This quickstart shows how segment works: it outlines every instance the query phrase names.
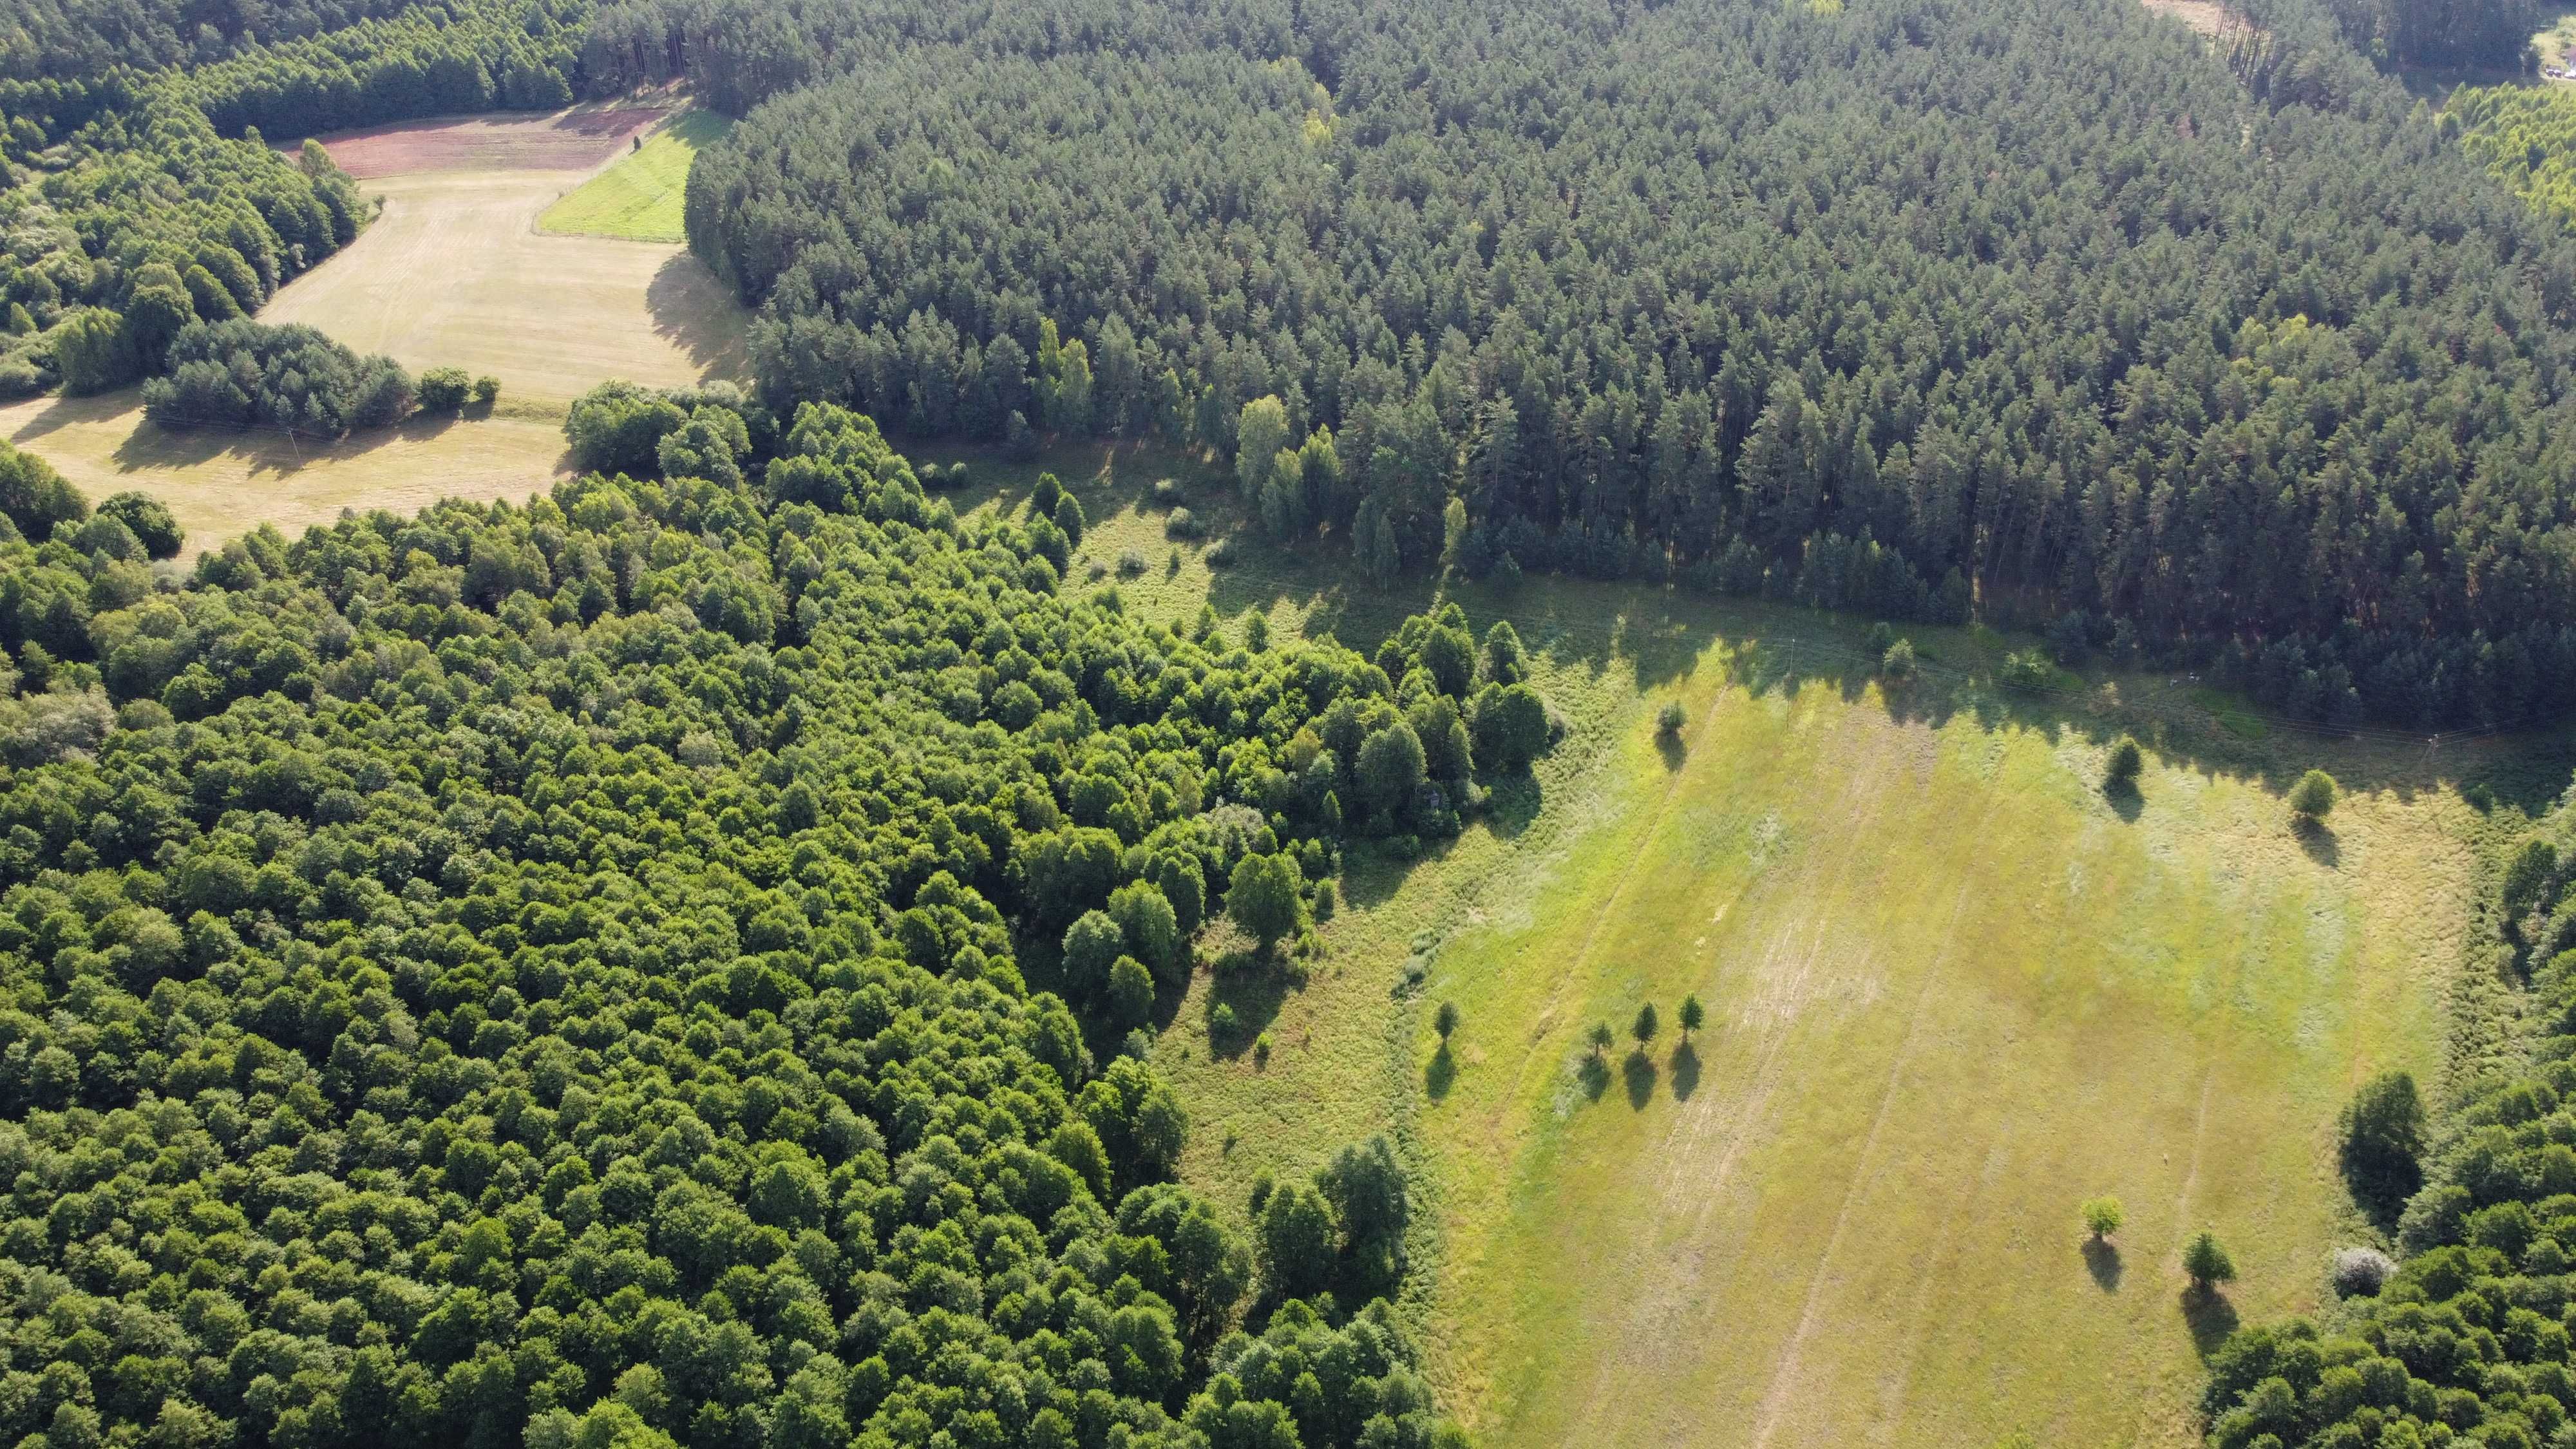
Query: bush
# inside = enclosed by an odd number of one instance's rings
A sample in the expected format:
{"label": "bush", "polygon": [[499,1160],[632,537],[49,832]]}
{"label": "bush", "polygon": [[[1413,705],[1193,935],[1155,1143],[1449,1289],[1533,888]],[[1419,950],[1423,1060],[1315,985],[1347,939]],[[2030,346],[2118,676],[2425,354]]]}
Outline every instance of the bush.
{"label": "bush", "polygon": [[471,402],[476,407],[488,410],[496,404],[501,385],[497,376],[483,375],[476,378],[471,388]]}
{"label": "bush", "polygon": [[2039,649],[2007,653],[1998,672],[1999,682],[2006,688],[2028,691],[2047,690],[2055,683],[2055,668]]}
{"label": "bush", "polygon": [[1685,728],[1687,720],[1685,708],[1679,701],[1671,701],[1662,706],[1657,716],[1657,728],[1659,735],[1668,738],[1678,738]]}
{"label": "bush", "polygon": [[1206,548],[1202,556],[1204,562],[1210,569],[1217,569],[1229,566],[1234,560],[1231,538],[1220,538]]}
{"label": "bush", "polygon": [[1204,527],[1200,519],[1187,507],[1176,507],[1166,516],[1165,531],[1169,538],[1186,540],[1199,538],[1204,532]]}
{"label": "bush", "polygon": [[2339,1297],[2377,1296],[2396,1269],[2396,1264],[2388,1255],[2374,1248],[2352,1247],[2339,1250],[2332,1256],[2330,1274],[2333,1288]]}
{"label": "bush", "polygon": [[1916,652],[1910,640],[1900,638],[1887,646],[1880,656],[1880,666],[1882,674],[1891,679],[1903,679],[1909,677],[1916,669]]}
{"label": "bush", "polygon": [[2206,1293],[2217,1285],[2234,1279],[2236,1271],[2231,1257],[2210,1231],[2202,1230],[2190,1243],[2184,1257],[2184,1268],[2194,1287]]}
{"label": "bush", "polygon": [[1163,477],[1154,481],[1150,489],[1150,499],[1155,505],[1169,509],[1178,507],[1185,499],[1185,490],[1175,478]]}
{"label": "bush", "polygon": [[2323,770],[2311,769],[2300,778],[2289,794],[2289,806],[2304,823],[2320,822],[2337,804],[2338,788],[2334,779]]}
{"label": "bush", "polygon": [[2123,1224],[2125,1216],[2123,1206],[2116,1197],[2105,1195],[2086,1200],[2081,1207],[2081,1216],[2087,1231],[2097,1241],[2115,1234]]}
{"label": "bush", "polygon": [[454,416],[462,411],[473,385],[466,371],[452,366],[427,369],[419,376],[417,397],[421,412],[442,416]]}
{"label": "bush", "polygon": [[1132,578],[1142,576],[1147,568],[1147,559],[1140,549],[1129,547],[1120,552],[1117,562],[1117,571],[1122,578]]}
{"label": "bush", "polygon": [[2142,768],[2142,750],[2133,738],[2124,735],[2111,749],[2105,769],[2105,786],[2116,791],[2133,789]]}

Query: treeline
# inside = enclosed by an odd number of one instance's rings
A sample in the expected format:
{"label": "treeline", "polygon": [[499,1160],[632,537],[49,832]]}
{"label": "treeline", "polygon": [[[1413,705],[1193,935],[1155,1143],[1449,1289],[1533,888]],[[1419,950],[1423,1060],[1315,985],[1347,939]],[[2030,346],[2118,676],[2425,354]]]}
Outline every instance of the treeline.
{"label": "treeline", "polygon": [[[30,486],[0,549],[0,639],[13,666],[0,731],[0,1144],[16,1186],[0,1218],[0,1288],[25,1309],[1,1320],[0,1433],[41,1443],[501,1445],[820,1449],[856,1444],[1448,1445],[1383,1295],[1404,1273],[1410,1190],[1383,1141],[1262,1188],[1251,1233],[1171,1178],[1188,1126],[1116,994],[1134,967],[1151,995],[1181,990],[1194,926],[1223,914],[1257,940],[1296,941],[1349,831],[1437,828],[1480,787],[1429,762],[1458,744],[1453,711],[1519,665],[1507,635],[1479,650],[1455,614],[1414,621],[1372,661],[1330,644],[1271,647],[1138,622],[1115,597],[1057,592],[1080,504],[960,521],[862,417],[815,405],[781,422],[702,393],[669,428],[662,397],[635,393],[614,405],[665,470],[568,482],[529,502],[350,517],[290,545],[266,529],[205,556],[177,588],[51,487]],[[1092,946],[1114,951],[1105,984],[1058,959]],[[1343,828],[1328,818],[1345,773],[1328,755],[1357,761]]]}
{"label": "treeline", "polygon": [[419,0],[168,0],[15,0],[0,16],[0,80],[91,81],[123,69],[148,72],[215,63],[248,46],[292,40],[402,11]]}
{"label": "treeline", "polygon": [[289,43],[259,47],[237,57],[198,68],[171,83],[174,92],[202,109],[220,132],[238,136],[254,129],[273,138],[300,138],[321,132],[433,115],[500,109],[550,110],[572,103],[578,75],[582,28],[591,0],[442,0]]}
{"label": "treeline", "polygon": [[2488,916],[2493,959],[2477,965],[2526,984],[2531,1054],[2502,1067],[2462,1072],[2466,1086],[2441,1123],[2424,1162],[2412,1084],[2366,1088],[2345,1120],[2343,1158],[2358,1193],[2395,1192],[2400,1266],[2359,1250],[2337,1259],[2337,1288],[2348,1300],[2321,1320],[2298,1318],[2239,1331],[2214,1358],[2204,1406],[2218,1447],[2478,1444],[2526,1449],[2565,1441],[2576,1418],[2576,1361],[2569,1330],[2576,1261],[2576,1049],[2576,811],[2563,805],[2504,862]]}
{"label": "treeline", "polygon": [[98,392],[161,370],[170,341],[192,322],[224,320],[253,312],[282,285],[354,239],[367,210],[353,183],[316,144],[289,159],[254,141],[223,140],[194,107],[162,97],[85,126],[70,142],[71,158],[62,168],[28,176],[0,195],[0,220],[18,244],[0,256],[0,395],[18,395],[59,382],[68,392]]}
{"label": "treeline", "polygon": [[[1831,15],[1732,0],[1512,12],[1434,3],[1392,14],[1246,3],[1206,11],[1098,0],[1070,11],[990,5],[971,44],[893,4],[869,62],[766,103],[692,172],[691,244],[760,308],[752,354],[770,397],[829,396],[912,426],[1006,437],[1014,410],[1039,431],[1149,433],[1234,452],[1244,405],[1277,396],[1294,439],[1331,429],[1339,481],[1287,521],[1377,553],[1380,517],[1403,569],[1442,555],[1446,499],[1465,502],[1471,561],[1701,582],[1916,616],[2126,620],[2147,649],[2206,662],[2252,655],[2321,715],[2496,719],[2567,703],[2576,588],[2566,571],[2568,338],[2576,249],[2501,194],[2342,44],[2323,12],[2277,2],[2228,72],[2179,26],[2109,1],[2043,13],[1976,0],[1868,0]],[[1817,582],[1859,567],[1863,588]]]}

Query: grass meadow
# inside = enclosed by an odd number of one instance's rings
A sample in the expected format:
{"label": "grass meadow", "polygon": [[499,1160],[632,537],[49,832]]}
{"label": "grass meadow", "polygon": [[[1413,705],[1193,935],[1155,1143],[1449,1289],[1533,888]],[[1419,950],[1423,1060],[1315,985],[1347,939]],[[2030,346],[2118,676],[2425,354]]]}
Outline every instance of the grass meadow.
{"label": "grass meadow", "polygon": [[[1491,1444],[2192,1443],[2200,1358],[2233,1323],[2319,1305],[2327,1251],[2366,1235],[2332,1167],[2333,1118],[2364,1076],[2402,1065],[2438,1086],[2485,851],[2565,776],[2565,741],[2323,741],[2188,677],[2088,674],[2068,698],[2010,697],[1985,682],[2007,640],[1981,630],[1915,630],[1928,669],[1894,684],[1853,663],[1865,621],[1625,586],[1532,579],[1509,597],[1457,591],[1475,625],[1512,618],[1568,731],[1562,745],[1461,838],[1417,861],[1353,852],[1325,958],[1306,978],[1198,974],[1157,1050],[1194,1116],[1185,1174],[1237,1212],[1260,1171],[1305,1172],[1347,1140],[1391,1131],[1421,1169],[1423,1285],[1411,1305],[1443,1397]],[[1167,453],[1089,449],[1050,456],[1092,519],[1071,584],[1118,587],[1129,607],[1177,622],[1212,601],[1233,633],[1247,611],[1363,648],[1436,595],[1428,583],[1370,590],[1334,557],[1247,549],[1212,571],[1199,544],[1167,541],[1147,486],[1169,475],[1220,529],[1232,515],[1225,478]],[[2219,1301],[2186,1304],[2179,1250],[2206,1225],[2231,1247],[2243,1276]],[[2310,764],[2336,772],[2351,790],[2322,833],[2294,832],[2281,793]],[[961,509],[1015,506],[1039,467],[973,453]],[[2149,744],[2136,794],[2100,788],[2108,744],[2126,730]],[[2076,1204],[2105,1191],[2124,1200],[2129,1222],[2104,1249],[2085,1246]],[[1685,993],[1705,1003],[1709,1025],[1683,1050],[1675,1016]],[[1626,1029],[1649,1000],[1663,1030],[1640,1052]],[[1429,1024],[1444,999],[1464,1017],[1446,1052]],[[1667,700],[1685,706],[1682,737],[1659,738],[1654,718]],[[1619,1034],[1598,1059],[1582,1040],[1595,1021]]]}
{"label": "grass meadow", "polygon": [[731,120],[715,112],[690,108],[644,138],[642,144],[548,207],[538,218],[537,229],[542,233],[597,236],[658,243],[684,242],[683,204],[688,173],[698,149],[722,137],[732,126]]}

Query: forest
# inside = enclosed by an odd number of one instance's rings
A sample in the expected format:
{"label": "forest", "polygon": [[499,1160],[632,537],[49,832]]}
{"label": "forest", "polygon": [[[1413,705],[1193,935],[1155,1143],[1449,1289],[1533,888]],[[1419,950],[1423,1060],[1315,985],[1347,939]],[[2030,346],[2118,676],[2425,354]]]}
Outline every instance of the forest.
{"label": "forest", "polygon": [[1239,932],[1258,971],[1304,956],[1343,839],[1445,833],[1547,737],[1507,628],[1475,642],[1453,611],[1412,621],[1371,660],[1326,643],[1270,647],[1135,622],[1115,595],[1058,589],[1076,502],[961,523],[862,416],[806,404],[784,426],[757,408],[624,392],[589,400],[594,436],[669,464],[566,483],[528,502],[351,517],[291,544],[265,530],[201,555],[184,588],[155,584],[131,499],[89,508],[35,459],[0,450],[0,631],[18,671],[0,715],[0,1153],[14,1168],[5,1223],[5,1433],[53,1449],[113,1443],[722,1446],[1446,1444],[1403,1329],[1382,1303],[1407,1271],[1410,1188],[1384,1141],[1355,1143],[1307,1179],[1264,1184],[1246,1232],[1170,1177],[1187,1123],[1138,1046],[1205,929]]}
{"label": "forest", "polygon": [[[1338,478],[1271,504],[1267,455],[1243,466],[1258,509],[1287,535],[1338,538],[1366,564],[1426,569],[1445,553],[1444,499],[1467,508],[1461,563],[1656,578],[1903,616],[2049,624],[2228,667],[2267,697],[2314,717],[2497,721],[2564,704],[2576,637],[2566,565],[2568,332],[2576,255],[2562,229],[2504,196],[2311,8],[2276,3],[2223,69],[2193,62],[2194,36],[2129,4],[2042,11],[1948,0],[1805,8],[1700,0],[1660,7],[1165,7],[1098,2],[1066,15],[999,4],[951,27],[899,5],[866,41],[836,42],[831,10],[769,80],[709,87],[769,99],[692,173],[691,244],[760,311],[752,346],[766,396],[837,399],[912,430],[1007,436],[1013,411],[1040,431],[1169,434],[1234,453],[1246,406],[1276,397],[1292,443],[1329,428]],[[694,79],[740,66],[703,52],[680,7],[679,45]]]}

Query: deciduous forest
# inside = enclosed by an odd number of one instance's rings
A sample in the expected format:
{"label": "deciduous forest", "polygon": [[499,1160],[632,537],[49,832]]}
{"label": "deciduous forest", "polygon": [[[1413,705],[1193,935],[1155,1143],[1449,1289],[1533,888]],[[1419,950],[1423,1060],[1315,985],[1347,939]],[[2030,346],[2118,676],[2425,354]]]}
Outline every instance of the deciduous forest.
{"label": "deciduous forest", "polygon": [[1260,949],[1296,953],[1342,839],[1446,831],[1531,750],[1508,636],[1479,649],[1452,617],[1419,620],[1371,661],[1329,645],[1257,649],[1133,622],[1113,594],[1058,592],[1070,510],[962,525],[861,417],[810,404],[785,428],[705,403],[664,431],[653,399],[617,425],[683,473],[569,483],[523,508],[443,505],[413,520],[375,513],[290,543],[261,533],[204,555],[185,590],[155,590],[127,505],[97,511],[13,454],[0,630],[25,677],[3,710],[0,1149],[15,1165],[0,1284],[13,1306],[0,1402],[9,1437],[36,1443],[693,1445],[1292,1443],[1418,1445],[1443,1440],[1404,1335],[1381,1306],[1406,1263],[1408,1186],[1382,1141],[1267,1194],[1250,1240],[1171,1177],[1187,1122],[1129,1038],[1188,964],[1185,934],[1223,913]]}

